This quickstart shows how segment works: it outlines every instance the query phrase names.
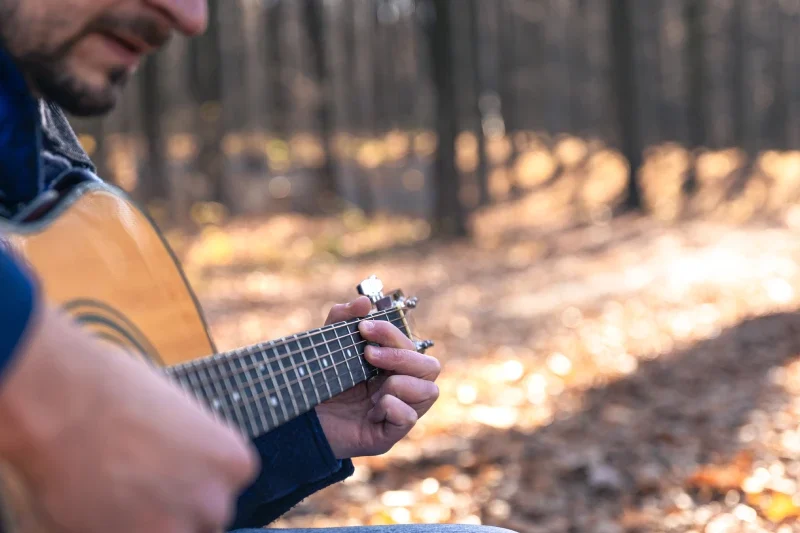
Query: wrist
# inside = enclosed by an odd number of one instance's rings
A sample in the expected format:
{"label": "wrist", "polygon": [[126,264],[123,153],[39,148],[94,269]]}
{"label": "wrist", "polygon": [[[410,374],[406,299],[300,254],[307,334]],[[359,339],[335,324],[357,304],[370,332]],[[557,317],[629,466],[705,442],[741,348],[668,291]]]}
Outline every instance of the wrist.
{"label": "wrist", "polygon": [[354,457],[350,449],[342,444],[341,434],[340,430],[341,420],[336,420],[327,410],[325,404],[320,404],[315,410],[316,417],[331,453],[335,459],[340,461]]}

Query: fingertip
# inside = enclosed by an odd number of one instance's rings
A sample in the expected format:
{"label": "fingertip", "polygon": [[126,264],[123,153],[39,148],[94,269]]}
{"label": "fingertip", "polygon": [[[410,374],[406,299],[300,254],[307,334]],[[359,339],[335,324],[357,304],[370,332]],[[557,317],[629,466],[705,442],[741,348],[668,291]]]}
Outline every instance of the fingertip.
{"label": "fingertip", "polygon": [[372,306],[372,304],[369,298],[365,296],[360,296],[346,305],[346,310],[354,316],[364,316],[369,313]]}
{"label": "fingertip", "polygon": [[360,322],[358,327],[361,334],[365,336],[369,336],[370,334],[374,333],[375,329],[375,325],[374,321],[369,320],[365,320]]}
{"label": "fingertip", "polygon": [[381,359],[380,352],[380,348],[372,344],[366,344],[364,351],[364,355],[368,362],[381,369],[381,365],[380,363]]}

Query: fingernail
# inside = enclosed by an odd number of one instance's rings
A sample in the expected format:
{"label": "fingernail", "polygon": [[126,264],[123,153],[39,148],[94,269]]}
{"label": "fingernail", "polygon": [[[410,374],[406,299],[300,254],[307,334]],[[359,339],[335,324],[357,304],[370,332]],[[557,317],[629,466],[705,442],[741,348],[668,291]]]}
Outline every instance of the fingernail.
{"label": "fingernail", "polygon": [[376,351],[376,347],[371,344],[368,344],[365,346],[364,355],[371,359],[376,357],[378,355]]}
{"label": "fingernail", "polygon": [[379,392],[377,392],[371,396],[371,400],[373,405],[376,405],[378,401],[379,397]]}
{"label": "fingernail", "polygon": [[362,322],[364,330],[368,332],[373,330],[374,328],[374,323],[371,321],[366,321]]}

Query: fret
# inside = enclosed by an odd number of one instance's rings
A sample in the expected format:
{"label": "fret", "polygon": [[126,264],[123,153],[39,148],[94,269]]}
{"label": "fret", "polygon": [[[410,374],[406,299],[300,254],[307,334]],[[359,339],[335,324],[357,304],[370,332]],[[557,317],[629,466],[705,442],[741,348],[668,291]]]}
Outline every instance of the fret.
{"label": "fret", "polygon": [[350,360],[358,356],[357,346],[345,346],[342,342],[342,338],[347,338],[350,334],[346,325],[336,326],[334,329],[340,349],[340,363],[344,362],[350,380],[349,384],[344,384],[348,389],[354,386],[356,382],[350,366]]}
{"label": "fret", "polygon": [[[311,345],[314,356],[306,359],[306,365],[309,371],[319,403],[334,396],[328,381],[324,376],[322,362],[323,357],[330,357],[330,350],[325,339],[324,330],[320,330],[315,336]],[[324,385],[324,390],[317,384],[319,379]]]}
{"label": "fret", "polygon": [[[228,406],[230,402],[228,396],[229,392],[223,380],[224,371],[220,369],[220,365],[225,360],[215,360],[210,362],[205,368],[209,376],[211,382],[215,384],[215,389],[218,393],[211,403],[213,411],[227,421],[231,421],[232,412],[229,411]],[[214,375],[211,374],[213,370]]]}
{"label": "fret", "polygon": [[305,389],[308,384],[316,397],[316,405],[322,402],[319,393],[315,378],[314,371],[310,368],[308,358],[306,353],[312,350],[316,354],[317,344],[324,341],[324,337],[318,330],[313,333],[303,337],[300,341],[301,349],[301,354],[303,362],[300,368],[305,371],[304,375],[305,382],[301,385]]}
{"label": "fret", "polygon": [[[258,432],[262,431],[266,431],[269,427],[264,411],[264,401],[265,393],[264,386],[259,369],[259,362],[256,357],[256,353],[252,350],[248,350],[249,362],[248,366],[252,367],[251,370],[257,378],[251,379],[252,396],[257,410],[261,426],[256,428]],[[258,435],[255,432],[253,436]]]}
{"label": "fret", "polygon": [[237,386],[235,401],[236,405],[243,404],[246,417],[244,421],[244,429],[248,435],[253,435],[257,430],[255,424],[255,417],[251,409],[252,400],[247,397],[248,390],[252,391],[249,386],[251,381],[244,365],[244,360],[241,353],[229,361],[234,373],[233,378]]}
{"label": "fret", "polygon": [[237,426],[246,428],[246,420],[240,408],[242,398],[237,383],[238,372],[233,363],[239,355],[239,351],[234,351],[231,358],[226,360],[222,360],[221,364],[224,378],[223,382],[228,386],[230,392],[228,396],[229,402],[233,409],[233,413],[235,416],[235,422]]}
{"label": "fret", "polygon": [[363,356],[367,343],[360,334],[359,328],[359,324],[357,323],[348,326],[348,342],[353,345],[359,347],[359,354],[362,356],[356,359],[364,380],[368,380],[375,372],[375,368],[367,362]]}
{"label": "fret", "polygon": [[369,377],[366,360],[363,357],[366,346],[362,337],[360,336],[357,323],[346,326],[347,331],[346,342],[350,345],[358,348],[359,357],[356,357],[353,361],[361,371],[363,381],[367,381]]}
{"label": "fret", "polygon": [[[321,361],[323,369],[322,376],[331,387],[333,397],[334,396],[346,390],[339,375],[335,361],[335,354],[340,350],[341,345],[334,328],[324,330],[323,334],[326,340],[326,344],[331,342],[335,343],[334,346],[338,345],[340,348],[328,351],[328,355],[323,356]],[[334,383],[334,379],[338,382],[338,386]]]}
{"label": "fret", "polygon": [[281,356],[279,350],[279,345],[274,345],[269,348],[270,352],[266,360],[268,372],[273,385],[272,390],[272,394],[270,395],[269,402],[272,407],[280,407],[281,413],[284,416],[280,422],[285,422],[290,418],[286,409],[291,399],[291,395],[290,390],[279,384],[278,376],[282,375],[282,366],[280,362]]}
{"label": "fret", "polygon": [[182,373],[177,375],[178,382],[185,391],[189,393],[195,393],[188,373]]}
{"label": "fret", "polygon": [[204,370],[208,378],[208,382],[212,385],[214,395],[209,397],[209,403],[215,415],[219,417],[226,394],[220,387],[219,381],[211,375],[211,369],[216,362],[210,361],[205,364],[198,366],[198,376],[202,379],[201,371]]}
{"label": "fret", "polygon": [[197,376],[197,370],[200,366],[199,361],[195,360],[190,362],[190,366],[185,370],[193,393],[196,398],[202,402],[208,403],[208,398],[204,386]]}
{"label": "fret", "polygon": [[281,357],[279,349],[281,345],[276,345],[276,352],[278,355],[278,362],[285,386],[285,390],[288,394],[289,399],[293,407],[292,415],[295,415],[300,412],[295,396],[291,387],[291,383],[284,363],[285,356],[289,362],[289,367],[291,364],[291,353],[287,344],[282,345],[287,353],[282,356]]}
{"label": "fret", "polygon": [[[277,427],[279,424],[274,408],[278,406],[278,400],[276,394],[275,380],[271,373],[269,373],[266,363],[263,362],[257,366],[256,370],[262,378],[268,377],[272,380],[273,386],[270,390],[264,384],[264,379],[259,380],[262,385],[262,390],[260,395],[263,396],[262,401],[267,405],[272,419],[273,425],[272,427]],[[267,354],[263,349],[259,351],[263,361],[267,359]],[[269,424],[265,424],[264,427],[266,429],[270,428]]]}
{"label": "fret", "polygon": [[294,347],[287,341],[287,347],[290,354],[289,358],[291,365],[290,371],[294,373],[293,381],[298,387],[305,402],[304,412],[312,407],[306,392],[306,388],[303,381],[308,379],[308,372],[304,364],[300,359],[304,357],[303,353],[304,349],[301,345],[297,335],[293,335]]}

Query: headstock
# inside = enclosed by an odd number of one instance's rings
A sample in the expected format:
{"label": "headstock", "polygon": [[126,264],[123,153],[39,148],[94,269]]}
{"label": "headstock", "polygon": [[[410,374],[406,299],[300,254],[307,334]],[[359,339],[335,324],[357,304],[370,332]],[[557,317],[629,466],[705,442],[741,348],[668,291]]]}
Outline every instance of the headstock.
{"label": "headstock", "polygon": [[[404,319],[406,315],[406,311],[416,308],[418,301],[417,297],[406,298],[401,290],[396,290],[391,292],[387,295],[384,294],[384,286],[381,280],[373,275],[360,283],[357,287],[358,294],[368,297],[372,303],[373,307],[371,314],[396,309]],[[417,349],[421,354],[434,345],[433,341],[429,340],[414,340],[410,328],[406,326],[409,336],[415,344]]]}

